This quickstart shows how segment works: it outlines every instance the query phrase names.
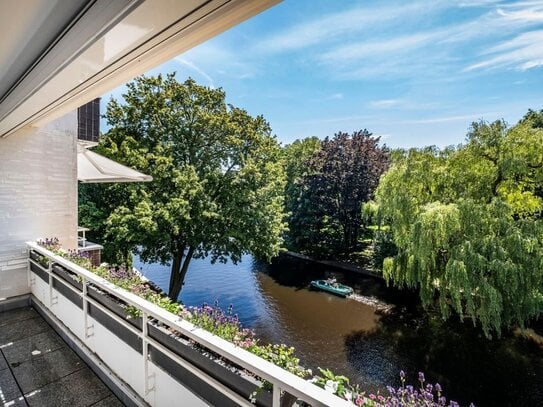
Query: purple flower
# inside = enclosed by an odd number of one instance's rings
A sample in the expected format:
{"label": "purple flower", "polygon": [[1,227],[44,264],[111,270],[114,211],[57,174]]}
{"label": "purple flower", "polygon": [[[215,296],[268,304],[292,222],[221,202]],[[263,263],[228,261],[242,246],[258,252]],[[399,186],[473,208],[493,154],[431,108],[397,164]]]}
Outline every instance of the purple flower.
{"label": "purple flower", "polygon": [[400,378],[403,379],[405,378],[405,372],[402,370],[400,370]]}
{"label": "purple flower", "polygon": [[419,372],[418,375],[418,379],[422,384],[425,380],[425,377],[423,372]]}
{"label": "purple flower", "polygon": [[431,401],[433,401],[434,398],[432,393],[427,391],[423,391],[423,397],[428,400]]}
{"label": "purple flower", "polygon": [[441,393],[442,391],[442,389],[439,383],[437,383],[436,382],[435,387],[436,392]]}

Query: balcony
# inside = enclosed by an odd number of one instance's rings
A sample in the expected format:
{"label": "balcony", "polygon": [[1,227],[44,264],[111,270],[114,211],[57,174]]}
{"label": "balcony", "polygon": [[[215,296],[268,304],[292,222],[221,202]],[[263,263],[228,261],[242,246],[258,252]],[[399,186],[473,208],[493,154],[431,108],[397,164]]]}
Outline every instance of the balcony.
{"label": "balcony", "polygon": [[[87,363],[122,402],[128,405],[177,405],[182,399],[183,405],[251,406],[250,397],[257,390],[256,405],[267,406],[291,406],[295,400],[301,400],[313,406],[347,406],[351,404],[316,386],[258,357],[123,289],[34,243],[29,243],[29,283],[31,288],[30,303]],[[271,391],[257,391],[263,380],[270,383]],[[126,306],[131,307],[131,317],[126,312]]]}
{"label": "balcony", "polygon": [[24,307],[0,313],[0,402],[4,406],[61,406],[65,405],[76,406],[122,406],[122,404],[76,353],[71,350],[68,346],[43,318],[32,307]]}

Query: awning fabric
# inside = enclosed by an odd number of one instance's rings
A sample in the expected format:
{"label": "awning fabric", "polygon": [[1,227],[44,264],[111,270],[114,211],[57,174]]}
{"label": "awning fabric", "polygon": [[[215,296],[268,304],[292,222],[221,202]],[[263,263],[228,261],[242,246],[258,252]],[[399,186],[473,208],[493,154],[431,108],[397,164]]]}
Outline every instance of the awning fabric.
{"label": "awning fabric", "polygon": [[77,162],[78,180],[83,183],[102,183],[125,182],[147,182],[152,181],[152,177],[139,172],[133,169],[120,164],[112,160],[93,152],[82,146],[78,145]]}

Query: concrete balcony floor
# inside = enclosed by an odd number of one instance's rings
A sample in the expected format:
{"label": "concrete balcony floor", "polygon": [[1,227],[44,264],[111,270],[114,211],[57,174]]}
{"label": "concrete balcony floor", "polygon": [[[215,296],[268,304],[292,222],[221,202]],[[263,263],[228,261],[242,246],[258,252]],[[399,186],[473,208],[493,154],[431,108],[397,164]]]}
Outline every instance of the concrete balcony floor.
{"label": "concrete balcony floor", "polygon": [[0,313],[0,406],[31,406],[110,407],[123,405],[106,386],[68,346],[36,311],[30,307],[26,307]]}

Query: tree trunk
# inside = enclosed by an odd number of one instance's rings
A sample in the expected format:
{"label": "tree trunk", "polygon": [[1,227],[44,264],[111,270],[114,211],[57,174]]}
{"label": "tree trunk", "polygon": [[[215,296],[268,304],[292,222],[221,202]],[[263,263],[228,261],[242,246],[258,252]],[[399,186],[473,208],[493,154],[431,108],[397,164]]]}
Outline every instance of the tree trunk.
{"label": "tree trunk", "polygon": [[184,281],[189,265],[194,253],[195,249],[193,246],[190,246],[186,254],[182,251],[178,253],[174,254],[172,264],[169,287],[168,296],[172,301],[177,301],[178,298],[183,285],[184,285]]}

